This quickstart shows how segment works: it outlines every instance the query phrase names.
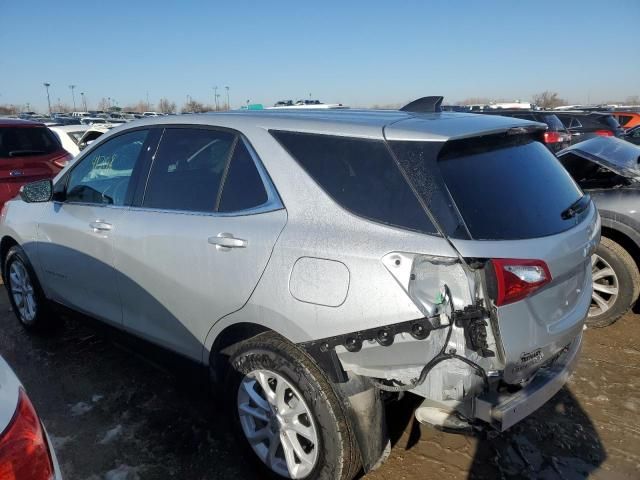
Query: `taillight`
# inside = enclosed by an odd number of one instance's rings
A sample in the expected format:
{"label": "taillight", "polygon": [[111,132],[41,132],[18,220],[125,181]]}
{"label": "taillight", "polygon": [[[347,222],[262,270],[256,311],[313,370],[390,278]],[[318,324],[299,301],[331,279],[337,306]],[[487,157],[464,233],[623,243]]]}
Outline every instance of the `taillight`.
{"label": "taillight", "polygon": [[544,132],[544,142],[548,144],[551,143],[558,143],[563,141],[563,136],[558,132],[552,132],[546,131],[548,132]]}
{"label": "taillight", "polygon": [[498,259],[492,259],[496,278],[496,287],[495,304],[498,306],[505,305],[523,299],[550,282],[552,278],[548,267],[544,261],[538,260]]}
{"label": "taillight", "polygon": [[599,136],[606,136],[606,137],[610,136],[614,136],[614,134],[612,131],[602,129],[604,130],[596,130],[594,133]]}
{"label": "taillight", "polygon": [[69,161],[74,157],[72,155],[66,152],[64,154],[58,157],[52,159],[52,161],[57,167],[62,168],[63,168],[68,165]]}
{"label": "taillight", "polygon": [[51,480],[54,474],[52,462],[42,426],[33,406],[24,391],[20,389],[18,405],[15,413],[9,425],[0,436],[0,480]]}

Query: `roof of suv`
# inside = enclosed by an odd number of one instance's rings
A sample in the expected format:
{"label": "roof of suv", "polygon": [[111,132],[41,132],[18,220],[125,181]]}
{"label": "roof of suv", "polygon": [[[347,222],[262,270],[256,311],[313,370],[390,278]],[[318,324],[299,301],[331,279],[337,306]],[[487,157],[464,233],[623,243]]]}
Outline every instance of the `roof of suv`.
{"label": "roof of suv", "polygon": [[[463,113],[445,112],[421,114],[396,110],[365,110],[347,109],[341,110],[315,109],[293,111],[278,110],[232,111],[232,112],[153,117],[138,120],[127,127],[161,124],[191,124],[214,125],[232,128],[239,128],[253,126],[269,130],[284,130],[344,136],[356,136],[380,139],[383,129],[388,140],[443,141],[501,132],[513,127],[523,127],[546,128],[546,125],[516,118]],[[115,130],[120,131],[123,127]]]}
{"label": "roof of suv", "polygon": [[22,127],[44,126],[44,124],[39,122],[35,122],[30,120],[26,120],[14,118],[0,118],[0,127],[19,127],[24,126]]}

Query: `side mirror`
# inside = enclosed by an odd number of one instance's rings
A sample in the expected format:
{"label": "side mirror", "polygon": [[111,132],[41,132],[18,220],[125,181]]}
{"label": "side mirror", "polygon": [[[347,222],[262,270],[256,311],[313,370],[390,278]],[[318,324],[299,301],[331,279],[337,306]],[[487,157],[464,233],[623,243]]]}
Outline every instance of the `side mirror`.
{"label": "side mirror", "polygon": [[23,185],[20,189],[20,196],[22,200],[28,203],[39,203],[51,201],[53,190],[53,185],[51,179],[46,179]]}

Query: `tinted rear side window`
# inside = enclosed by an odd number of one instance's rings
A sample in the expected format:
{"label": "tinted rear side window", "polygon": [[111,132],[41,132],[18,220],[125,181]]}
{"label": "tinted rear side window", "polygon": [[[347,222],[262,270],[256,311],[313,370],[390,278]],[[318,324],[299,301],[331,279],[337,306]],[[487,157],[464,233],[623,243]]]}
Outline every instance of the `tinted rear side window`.
{"label": "tinted rear side window", "polygon": [[228,132],[205,129],[169,128],[164,131],[150,171],[143,203],[143,207],[198,212],[214,212],[220,186],[236,136]]}
{"label": "tinted rear side window", "polygon": [[274,136],[289,152],[312,178],[341,206],[357,215],[383,223],[426,233],[435,234],[436,230],[399,170],[385,143],[381,141],[324,135],[308,134],[279,131],[270,131]]}
{"label": "tinted rear side window", "polygon": [[240,140],[236,146],[228,171],[221,195],[218,211],[225,212],[242,211],[262,205],[268,200],[267,193],[259,173],[251,156],[244,143]]}
{"label": "tinted rear side window", "polygon": [[533,238],[557,234],[574,226],[577,218],[563,219],[561,214],[582,196],[582,192],[556,158],[540,142],[530,141],[522,144],[484,150],[457,151],[453,148],[438,160],[439,169],[472,237],[476,239],[507,240]]}
{"label": "tinted rear side window", "polygon": [[0,127],[0,157],[14,157],[51,154],[61,149],[59,141],[49,129],[44,127]]}
{"label": "tinted rear side window", "polygon": [[543,121],[549,126],[551,130],[558,131],[566,130],[563,124],[557,116],[552,114],[544,114],[546,115],[542,115],[542,121]]}

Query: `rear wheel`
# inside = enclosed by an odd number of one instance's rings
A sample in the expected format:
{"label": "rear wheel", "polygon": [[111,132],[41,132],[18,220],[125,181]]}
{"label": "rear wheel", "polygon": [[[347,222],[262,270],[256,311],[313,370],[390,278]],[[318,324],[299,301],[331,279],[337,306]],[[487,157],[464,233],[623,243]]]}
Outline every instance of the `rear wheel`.
{"label": "rear wheel", "polygon": [[603,236],[601,242],[592,258],[593,291],[587,324],[592,327],[603,327],[612,324],[631,309],[638,297],[640,290],[640,275],[637,265],[629,253],[619,244]]}
{"label": "rear wheel", "polygon": [[226,391],[237,434],[264,474],[276,478],[313,479],[352,479],[359,469],[359,456],[355,439],[341,402],[325,376],[305,353],[273,332],[267,332],[239,344],[231,358]]}
{"label": "rear wheel", "polygon": [[13,311],[20,322],[27,330],[43,333],[51,331],[58,323],[57,318],[52,315],[47,301],[43,293],[33,269],[22,248],[16,245],[9,250],[5,259],[4,270],[5,285]]}

